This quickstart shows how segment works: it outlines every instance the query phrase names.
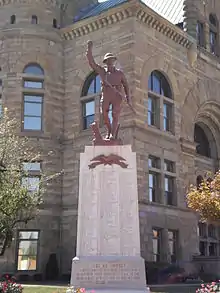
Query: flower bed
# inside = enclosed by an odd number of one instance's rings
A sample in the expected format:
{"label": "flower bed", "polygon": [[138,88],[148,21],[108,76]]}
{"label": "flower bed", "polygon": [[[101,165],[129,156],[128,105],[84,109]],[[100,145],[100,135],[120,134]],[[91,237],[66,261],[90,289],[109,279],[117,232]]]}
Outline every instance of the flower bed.
{"label": "flower bed", "polygon": [[5,281],[0,282],[0,293],[22,293],[23,289],[21,285],[16,283],[16,282],[7,276],[6,275]]}
{"label": "flower bed", "polygon": [[220,291],[220,283],[213,282],[211,283],[206,285],[202,284],[201,283],[201,288],[197,289],[196,292],[197,293],[201,293],[214,292],[219,293]]}

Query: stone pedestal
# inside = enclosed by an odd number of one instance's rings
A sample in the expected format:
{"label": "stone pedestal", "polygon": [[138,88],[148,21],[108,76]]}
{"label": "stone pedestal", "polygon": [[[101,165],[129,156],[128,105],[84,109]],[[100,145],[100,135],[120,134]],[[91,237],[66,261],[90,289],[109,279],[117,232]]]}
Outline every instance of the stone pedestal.
{"label": "stone pedestal", "polygon": [[96,291],[126,291],[130,290],[135,291],[147,291],[144,260],[140,257],[140,241],[137,186],[136,154],[132,152],[130,145],[125,146],[85,146],[85,152],[80,155],[80,173],[79,192],[78,215],[77,242],[77,255],[73,260],[72,264],[71,285],[87,289],[93,289]]}

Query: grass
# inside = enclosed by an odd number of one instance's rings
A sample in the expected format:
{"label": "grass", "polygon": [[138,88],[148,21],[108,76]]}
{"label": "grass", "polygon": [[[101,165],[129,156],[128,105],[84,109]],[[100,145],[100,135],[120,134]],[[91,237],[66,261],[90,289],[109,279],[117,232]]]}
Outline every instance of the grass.
{"label": "grass", "polygon": [[24,293],[64,293],[66,292],[66,288],[62,288],[50,287],[42,286],[30,287],[26,287],[25,285],[23,292]]}
{"label": "grass", "polygon": [[[61,287],[37,286],[25,286],[23,292],[24,293],[64,293],[66,292],[66,288],[65,287]],[[170,287],[166,286],[166,288],[159,288],[151,289],[151,293],[177,293],[175,292],[182,293],[195,293],[197,288],[200,286],[192,286],[188,285],[190,286],[176,287],[174,286]]]}

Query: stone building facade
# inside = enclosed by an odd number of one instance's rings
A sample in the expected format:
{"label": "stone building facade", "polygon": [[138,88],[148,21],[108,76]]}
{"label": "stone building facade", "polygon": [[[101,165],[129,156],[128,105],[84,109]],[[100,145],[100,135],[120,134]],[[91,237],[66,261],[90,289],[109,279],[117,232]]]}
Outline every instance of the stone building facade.
{"label": "stone building facade", "polygon": [[[48,187],[40,214],[36,220],[21,228],[15,236],[12,245],[0,259],[0,268],[2,272],[14,272],[23,275],[48,278],[48,260],[55,256],[60,275],[68,277],[71,267],[71,259],[75,256],[79,170],[79,156],[85,145],[91,144],[91,131],[88,127],[89,123],[98,117],[100,92],[99,78],[90,69],[85,56],[87,40],[91,39],[94,43],[94,54],[96,61],[102,63],[102,57],[107,51],[116,54],[129,81],[133,105],[137,113],[134,115],[125,104],[122,111],[120,135],[125,144],[131,144],[133,149],[137,154],[139,206],[141,242],[141,252],[146,261],[148,269],[161,267],[170,263],[176,263],[190,270],[216,271],[220,255],[220,228],[217,223],[199,224],[199,218],[186,207],[185,196],[188,186],[198,181],[209,172],[214,172],[219,169],[220,147],[220,99],[218,95],[220,90],[219,35],[220,4],[218,0],[207,1],[179,0],[176,7],[168,4],[170,9],[158,7],[157,2],[145,0],[147,5],[138,0],[111,0],[98,4],[95,0],[91,1],[19,0],[4,1],[0,0],[0,52],[1,104],[14,111],[15,116],[21,121],[21,135],[28,135],[45,153],[45,164],[32,166],[38,170],[42,167],[52,172],[65,171],[63,175]],[[55,153],[48,162],[46,155],[51,149]]]}

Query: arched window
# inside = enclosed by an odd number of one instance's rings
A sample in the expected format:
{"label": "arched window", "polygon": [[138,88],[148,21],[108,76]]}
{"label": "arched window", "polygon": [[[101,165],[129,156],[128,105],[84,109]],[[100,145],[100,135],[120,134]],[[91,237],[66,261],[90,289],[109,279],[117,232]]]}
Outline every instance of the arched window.
{"label": "arched window", "polygon": [[17,23],[16,22],[16,16],[15,15],[11,15],[10,19],[10,23],[13,24]]}
{"label": "arched window", "polygon": [[[169,83],[164,75],[160,72],[155,70],[151,74],[148,80],[148,89],[149,93],[148,98],[148,125],[163,129],[165,131],[169,132],[173,132],[174,128],[173,125],[173,101],[172,92]],[[163,113],[160,113],[160,103],[161,99],[163,104]],[[160,118],[161,114],[163,117],[163,123],[161,124]]]}
{"label": "arched window", "polygon": [[43,103],[44,81],[44,71],[40,65],[36,64],[29,64],[24,68],[23,73],[23,120],[22,118],[23,124],[23,131],[42,131],[43,123]]}
{"label": "arched window", "polygon": [[218,53],[218,21],[215,15],[211,14],[210,13],[209,20],[209,25],[210,29],[209,33],[210,39],[210,49],[211,53],[217,55]]}
{"label": "arched window", "polygon": [[87,78],[84,84],[82,92],[82,96],[86,96],[95,94],[101,92],[101,83],[100,76],[98,75],[94,72],[92,72]]}
{"label": "arched window", "polygon": [[197,154],[207,157],[211,157],[211,153],[210,144],[205,132],[201,126],[197,124],[195,124],[194,133],[194,140],[196,143],[197,144],[196,149]]}
{"label": "arched window", "polygon": [[57,28],[57,21],[54,17],[53,22],[53,27],[56,28]]}
{"label": "arched window", "polygon": [[40,65],[36,64],[31,64],[27,65],[24,69],[23,73],[27,74],[36,75],[42,75],[42,76],[44,75],[44,71]]}
{"label": "arched window", "polygon": [[101,83],[100,76],[98,75],[94,72],[92,72],[87,78],[84,83],[81,96],[82,105],[83,123],[83,129],[88,129],[90,125],[90,124],[94,122],[96,103],[98,97],[99,99],[99,95],[98,95],[101,91]]}
{"label": "arched window", "polygon": [[32,15],[31,22],[31,24],[37,24],[38,23],[38,19],[36,15]]}

